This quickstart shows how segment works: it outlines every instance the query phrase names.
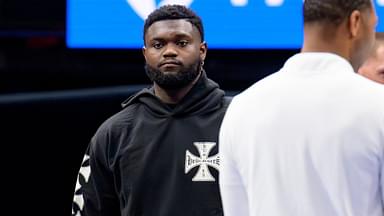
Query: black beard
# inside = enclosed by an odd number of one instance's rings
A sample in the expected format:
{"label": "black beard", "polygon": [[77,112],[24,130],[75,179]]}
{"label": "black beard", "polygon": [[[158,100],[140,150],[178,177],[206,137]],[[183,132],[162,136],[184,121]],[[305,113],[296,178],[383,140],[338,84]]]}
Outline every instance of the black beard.
{"label": "black beard", "polygon": [[154,82],[162,88],[164,89],[173,90],[180,89],[187,86],[196,79],[199,75],[200,74],[202,61],[199,59],[198,61],[191,65],[187,67],[183,65],[179,66],[181,67],[179,71],[175,73],[169,73],[165,74],[158,69],[153,67],[152,67],[146,63],[145,66],[145,70],[147,75],[152,82]]}

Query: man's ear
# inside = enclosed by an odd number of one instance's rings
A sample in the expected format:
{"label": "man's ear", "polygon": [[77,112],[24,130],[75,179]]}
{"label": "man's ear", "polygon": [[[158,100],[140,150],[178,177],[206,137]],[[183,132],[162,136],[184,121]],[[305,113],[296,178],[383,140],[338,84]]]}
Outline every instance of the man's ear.
{"label": "man's ear", "polygon": [[362,13],[358,10],[354,10],[350,15],[349,17],[348,24],[350,36],[353,38],[357,37],[358,33],[360,30],[362,23],[361,25],[362,19]]}
{"label": "man's ear", "polygon": [[204,61],[206,57],[207,49],[207,43],[204,41],[200,43],[200,57],[202,61]]}
{"label": "man's ear", "polygon": [[142,48],[142,53],[146,61],[146,48],[144,45]]}

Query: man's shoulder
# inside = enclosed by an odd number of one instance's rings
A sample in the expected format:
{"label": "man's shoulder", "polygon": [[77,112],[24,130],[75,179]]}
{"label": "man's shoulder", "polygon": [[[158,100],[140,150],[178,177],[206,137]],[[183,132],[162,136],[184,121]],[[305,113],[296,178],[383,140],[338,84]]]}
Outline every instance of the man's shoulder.
{"label": "man's shoulder", "polygon": [[[361,75],[357,74],[353,74],[351,81],[349,84],[355,89],[366,94],[370,94],[376,96],[383,96],[384,94],[384,85],[380,83],[376,82]],[[384,103],[384,100],[382,100],[383,101]]]}
{"label": "man's shoulder", "polygon": [[137,112],[138,106],[137,104],[132,104],[130,105],[125,107],[121,110],[108,118],[99,126],[97,133],[108,133],[117,132],[122,130],[127,131],[127,128],[131,127],[134,123],[136,118],[140,117],[138,110]]}

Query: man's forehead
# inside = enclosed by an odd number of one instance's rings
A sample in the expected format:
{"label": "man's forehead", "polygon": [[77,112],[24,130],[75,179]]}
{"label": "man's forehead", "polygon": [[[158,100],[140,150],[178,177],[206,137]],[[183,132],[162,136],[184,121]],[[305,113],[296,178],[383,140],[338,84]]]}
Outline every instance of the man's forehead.
{"label": "man's forehead", "polygon": [[148,27],[147,32],[147,36],[152,35],[150,36],[165,34],[169,34],[173,32],[176,33],[193,34],[194,31],[198,31],[190,22],[185,19],[178,19],[174,20],[163,20],[154,22],[151,26]]}

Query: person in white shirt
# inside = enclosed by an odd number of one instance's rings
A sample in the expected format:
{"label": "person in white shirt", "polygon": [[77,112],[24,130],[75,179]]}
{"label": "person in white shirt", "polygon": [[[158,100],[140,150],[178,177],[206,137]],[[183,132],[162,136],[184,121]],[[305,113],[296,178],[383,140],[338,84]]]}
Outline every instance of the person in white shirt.
{"label": "person in white shirt", "polygon": [[362,75],[367,78],[382,84],[384,84],[384,32],[381,32],[376,34],[376,44],[374,49],[370,56],[360,68],[359,67],[358,73]]}
{"label": "person in white shirt", "polygon": [[303,8],[304,18],[304,40],[301,52],[289,58],[281,69],[260,81],[241,93],[235,96],[225,115],[221,128],[219,153],[221,162],[219,182],[225,216],[383,216],[384,158],[384,86],[358,75],[356,71],[368,56],[374,44],[377,18],[372,0],[305,0]]}

